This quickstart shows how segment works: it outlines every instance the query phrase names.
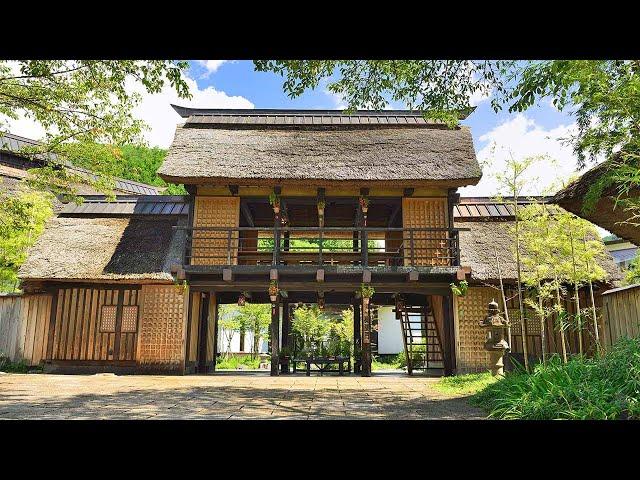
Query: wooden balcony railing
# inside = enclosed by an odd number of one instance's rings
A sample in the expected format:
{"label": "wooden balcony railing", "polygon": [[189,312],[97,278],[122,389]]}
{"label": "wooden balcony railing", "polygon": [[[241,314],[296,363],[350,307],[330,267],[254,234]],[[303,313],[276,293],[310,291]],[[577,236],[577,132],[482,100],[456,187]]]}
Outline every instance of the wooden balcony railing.
{"label": "wooden balcony railing", "polygon": [[458,266],[460,262],[459,253],[459,228],[399,228],[285,227],[274,229],[255,227],[174,227],[186,231],[187,240],[184,258],[184,265],[301,265],[318,266],[327,265],[382,266]]}

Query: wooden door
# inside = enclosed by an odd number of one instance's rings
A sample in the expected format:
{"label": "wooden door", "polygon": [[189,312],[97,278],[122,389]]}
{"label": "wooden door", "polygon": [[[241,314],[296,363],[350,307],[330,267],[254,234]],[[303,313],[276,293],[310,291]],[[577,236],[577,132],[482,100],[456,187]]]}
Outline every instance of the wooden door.
{"label": "wooden door", "polygon": [[112,287],[100,288],[67,287],[58,289],[54,321],[50,328],[51,341],[47,357],[52,360],[91,362],[95,361],[114,362],[135,361],[137,338],[139,326],[139,289],[135,287]]}

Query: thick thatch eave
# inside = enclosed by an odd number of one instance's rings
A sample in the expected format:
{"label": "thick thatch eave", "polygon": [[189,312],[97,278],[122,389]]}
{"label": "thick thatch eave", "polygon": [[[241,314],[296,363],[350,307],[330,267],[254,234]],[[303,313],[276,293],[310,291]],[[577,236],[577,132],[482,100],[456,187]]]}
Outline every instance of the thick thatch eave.
{"label": "thick thatch eave", "polygon": [[[613,185],[606,187],[593,207],[587,210],[584,203],[587,194],[592,186],[602,181],[605,175],[614,164],[615,161],[606,161],[594,167],[559,192],[553,197],[552,202],[573,213],[613,233],[617,236],[640,246],[640,228],[636,226],[625,223],[631,214],[620,204],[616,204],[617,193]],[[636,190],[631,193],[631,197],[640,196],[640,191]]]}
{"label": "thick thatch eave", "polygon": [[477,161],[470,132],[466,127],[454,129],[440,128],[416,128],[352,129],[332,128],[309,130],[270,128],[255,129],[223,128],[191,128],[177,127],[173,143],[158,174],[167,181],[194,184],[200,183],[219,184],[233,183],[262,185],[283,184],[298,184],[303,181],[308,185],[355,184],[389,184],[411,186],[442,184],[453,186],[476,184],[482,175]]}
{"label": "thick thatch eave", "polygon": [[171,264],[181,262],[181,257],[184,247],[184,233],[171,228],[179,222],[183,223],[186,219],[177,216],[168,218],[75,218],[57,217],[52,219],[35,245],[31,248],[27,259],[20,269],[19,276],[23,281],[46,280],[98,280],[102,281],[143,280],[152,280],[170,283],[173,279],[170,272]]}

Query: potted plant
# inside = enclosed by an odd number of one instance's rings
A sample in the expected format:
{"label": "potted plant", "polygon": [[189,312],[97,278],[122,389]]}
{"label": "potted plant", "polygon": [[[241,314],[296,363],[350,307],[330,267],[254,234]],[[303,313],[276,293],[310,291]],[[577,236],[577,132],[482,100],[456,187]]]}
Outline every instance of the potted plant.
{"label": "potted plant", "polygon": [[269,284],[269,288],[268,291],[270,298],[271,302],[276,302],[279,292],[278,281],[276,280],[271,280]]}
{"label": "potted plant", "polygon": [[367,284],[363,283],[362,282],[359,292],[363,300],[363,303],[365,306],[368,305],[370,299],[373,295],[375,293],[375,289],[371,286]]}
{"label": "potted plant", "polygon": [[368,197],[364,196],[360,196],[359,201],[360,206],[362,211],[365,215],[368,211],[368,207],[370,203],[370,201]]}
{"label": "potted plant", "polygon": [[274,192],[272,191],[269,196],[269,202],[270,204],[273,208],[275,214],[278,214],[280,211],[280,199],[278,195]]}

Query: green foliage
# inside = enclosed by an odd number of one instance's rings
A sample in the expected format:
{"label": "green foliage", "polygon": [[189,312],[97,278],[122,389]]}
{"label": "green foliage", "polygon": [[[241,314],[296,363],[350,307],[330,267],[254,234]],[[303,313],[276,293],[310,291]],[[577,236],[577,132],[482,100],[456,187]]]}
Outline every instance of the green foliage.
{"label": "green foliage", "polygon": [[227,343],[227,354],[230,349],[230,345],[234,332],[248,332],[252,334],[253,339],[253,343],[251,351],[251,358],[256,358],[257,356],[260,343],[263,338],[269,338],[269,329],[271,322],[271,308],[269,304],[255,304],[247,303],[243,306],[228,304],[220,305],[219,310],[219,326],[225,329],[225,340]]}
{"label": "green foliage", "polygon": [[165,158],[167,150],[156,147],[151,148],[139,145],[124,145],[119,147],[114,145],[75,142],[61,145],[60,149],[65,158],[75,165],[86,168],[103,176],[106,181],[110,182],[108,187],[113,188],[113,178],[118,177],[155,186],[166,188],[166,193],[170,195],[182,195],[187,193],[182,185],[167,184],[156,173]]}
{"label": "green foliage", "polygon": [[33,245],[44,228],[46,222],[53,214],[51,195],[45,193],[25,190],[12,194],[0,189],[0,291],[11,292],[17,289],[18,282],[17,273],[18,269],[26,259],[27,249]]}
{"label": "green foliage", "polygon": [[259,369],[260,360],[257,356],[253,357],[250,355],[230,355],[232,356],[220,357],[216,360],[216,370],[227,370],[250,369]]}
{"label": "green foliage", "polygon": [[436,60],[257,60],[253,62],[257,71],[267,71],[276,73],[285,77],[283,88],[288,97],[296,98],[307,90],[317,88],[322,80],[328,79],[327,89],[342,98],[348,106],[347,111],[362,108],[384,110],[391,101],[405,104],[412,108],[422,110],[428,118],[441,120],[451,125],[457,124],[460,112],[468,112],[472,95],[488,95],[493,88],[503,90],[499,75],[508,62],[496,61]]}
{"label": "green foliage", "polygon": [[360,287],[360,293],[363,298],[370,298],[374,295],[375,291],[374,287],[370,285],[363,283],[362,283]]}
{"label": "green foliage", "polygon": [[29,370],[27,363],[23,361],[16,362],[12,362],[7,356],[0,355],[0,371],[8,373],[27,373]]}
{"label": "green foliage", "polygon": [[555,356],[546,364],[537,364],[531,374],[520,372],[508,373],[506,377],[488,386],[473,397],[472,402],[486,409],[491,417],[505,419],[616,419],[627,418],[640,419],[640,338],[623,338],[617,342],[604,357],[590,359],[578,356],[564,364]]}
{"label": "green foliage", "polygon": [[372,371],[387,370],[398,370],[406,367],[406,359],[403,351],[402,353],[395,355],[378,355],[373,358],[372,363]]}
{"label": "green foliage", "polygon": [[[150,60],[20,60],[16,61],[0,61],[0,116],[16,119],[22,116],[35,121],[46,130],[46,138],[41,146],[27,148],[21,153],[33,156],[47,152],[64,153],[63,145],[74,142],[85,144],[97,143],[113,145],[140,144],[145,124],[133,116],[133,110],[142,98],[141,92],[158,93],[167,85],[174,89],[181,98],[190,98],[188,86],[182,75],[189,66],[187,61]],[[65,175],[64,170],[50,169],[40,171],[41,185],[48,186],[43,176]],[[0,130],[6,130],[6,124],[0,121]],[[67,182],[63,177],[60,182],[63,186]],[[107,169],[99,168],[101,172]]]}
{"label": "green foliage", "polygon": [[466,294],[468,290],[468,283],[466,280],[462,280],[456,285],[455,283],[451,283],[450,286],[451,289],[453,294],[459,297],[464,297]]}
{"label": "green foliage", "polygon": [[435,389],[447,394],[464,395],[468,395],[475,394],[489,385],[497,381],[497,378],[492,376],[490,372],[486,372],[482,373],[476,373],[443,377],[434,385]]}
{"label": "green foliage", "polygon": [[640,283],[640,256],[637,252],[636,255],[630,263],[627,271],[625,275],[624,284],[628,285]]}
{"label": "green foliage", "polygon": [[330,314],[323,311],[316,305],[311,306],[303,305],[295,308],[291,325],[292,331],[298,338],[302,350],[301,355],[350,355],[352,342],[353,328],[353,313],[350,309],[342,311],[340,316]]}

